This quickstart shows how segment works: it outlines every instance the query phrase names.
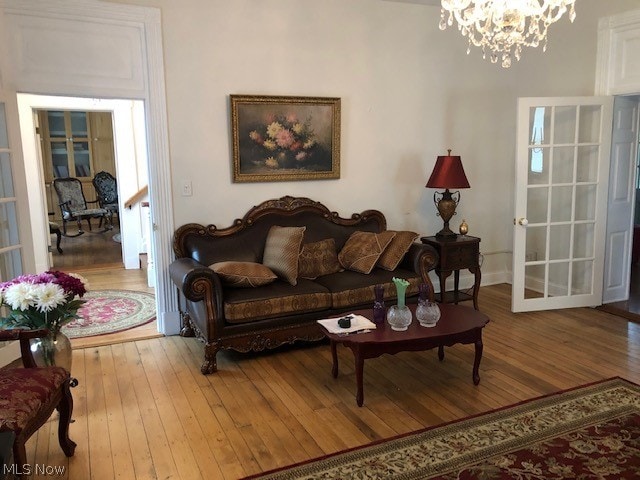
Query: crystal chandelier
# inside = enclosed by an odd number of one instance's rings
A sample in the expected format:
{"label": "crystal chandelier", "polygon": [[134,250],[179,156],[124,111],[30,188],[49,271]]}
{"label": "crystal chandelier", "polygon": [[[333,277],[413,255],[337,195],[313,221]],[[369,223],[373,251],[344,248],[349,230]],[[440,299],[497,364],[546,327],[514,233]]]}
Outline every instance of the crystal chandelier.
{"label": "crystal chandelier", "polygon": [[522,47],[537,47],[542,43],[545,52],[547,44],[547,31],[549,26],[560,19],[568,9],[571,23],[576,18],[574,0],[441,0],[441,17],[439,28],[443,30],[452,25],[455,19],[462,34],[468,37],[469,44],[467,54],[471,52],[471,44],[482,48],[484,59],[488,53],[492,63],[496,63],[500,58],[502,67],[509,68],[514,57],[517,62],[521,57]]}

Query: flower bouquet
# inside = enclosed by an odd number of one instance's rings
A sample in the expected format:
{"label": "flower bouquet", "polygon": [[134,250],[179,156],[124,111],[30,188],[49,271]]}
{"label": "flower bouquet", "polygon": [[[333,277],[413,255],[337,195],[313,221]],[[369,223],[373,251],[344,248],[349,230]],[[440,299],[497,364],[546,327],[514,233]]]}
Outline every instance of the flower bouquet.
{"label": "flower bouquet", "polygon": [[49,271],[39,274],[23,275],[7,282],[0,283],[0,307],[8,308],[8,315],[0,318],[0,328],[19,328],[40,329],[45,328],[49,330],[49,336],[42,339],[42,356],[46,365],[55,364],[54,354],[55,344],[60,333],[61,327],[78,317],[77,311],[86,301],[80,298],[86,293],[87,281],[79,275],[55,271]]}
{"label": "flower bouquet", "polygon": [[317,144],[314,131],[311,127],[311,117],[304,122],[300,122],[295,114],[286,115],[270,115],[265,124],[251,131],[249,136],[256,146],[262,150],[261,156],[265,166],[271,169],[301,167],[311,159]]}

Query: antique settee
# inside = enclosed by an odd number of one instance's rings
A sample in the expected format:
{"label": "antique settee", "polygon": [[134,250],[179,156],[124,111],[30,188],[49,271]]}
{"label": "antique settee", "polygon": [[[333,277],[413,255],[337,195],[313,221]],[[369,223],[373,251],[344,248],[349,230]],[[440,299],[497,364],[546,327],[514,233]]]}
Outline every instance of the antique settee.
{"label": "antique settee", "polygon": [[320,341],[324,336],[316,320],[361,308],[373,307],[375,285],[384,285],[384,297],[388,305],[397,296],[392,277],[404,278],[410,282],[407,292],[408,302],[416,299],[419,283],[426,283],[433,290],[428,273],[437,263],[437,253],[433,248],[419,242],[417,233],[404,231],[386,231],[386,217],[378,210],[368,210],[344,219],[320,203],[307,198],[285,196],[279,199],[268,200],[252,208],[231,226],[219,229],[214,225],[187,224],[177,229],[172,240],[176,258],[170,266],[170,275],[179,292],[183,337],[196,335],[205,342],[202,373],[207,374],[217,370],[216,355],[220,349],[231,349],[242,352],[259,351],[298,341]]}

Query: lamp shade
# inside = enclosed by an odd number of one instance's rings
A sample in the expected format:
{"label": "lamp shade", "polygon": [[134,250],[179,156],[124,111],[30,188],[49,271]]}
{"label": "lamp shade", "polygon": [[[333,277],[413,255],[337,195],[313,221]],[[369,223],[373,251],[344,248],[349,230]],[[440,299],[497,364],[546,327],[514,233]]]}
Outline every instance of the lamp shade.
{"label": "lamp shade", "polygon": [[437,160],[431,175],[426,185],[429,188],[471,188],[464,171],[460,156],[452,156],[449,149],[448,155],[444,156],[438,156]]}

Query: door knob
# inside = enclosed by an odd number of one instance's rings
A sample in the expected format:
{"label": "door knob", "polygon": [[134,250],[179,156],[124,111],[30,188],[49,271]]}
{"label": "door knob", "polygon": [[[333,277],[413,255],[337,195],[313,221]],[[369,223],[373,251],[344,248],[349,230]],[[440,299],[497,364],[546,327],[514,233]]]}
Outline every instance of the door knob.
{"label": "door knob", "polygon": [[527,219],[523,217],[518,220],[518,224],[522,226],[527,226],[528,224],[528,219]]}

